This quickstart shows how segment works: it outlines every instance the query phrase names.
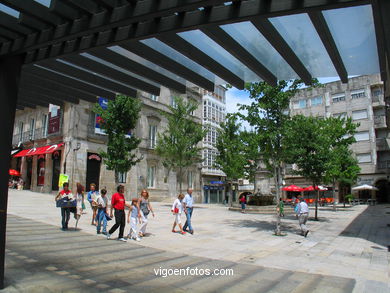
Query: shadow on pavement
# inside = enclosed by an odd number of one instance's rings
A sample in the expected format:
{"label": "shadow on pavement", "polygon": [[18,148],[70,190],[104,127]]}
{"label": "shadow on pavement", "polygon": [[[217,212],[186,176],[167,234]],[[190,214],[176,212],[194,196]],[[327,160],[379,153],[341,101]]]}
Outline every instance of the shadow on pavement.
{"label": "shadow on pavement", "polygon": [[387,224],[390,224],[390,217],[387,213],[390,209],[388,208],[389,204],[385,205],[369,206],[346,227],[340,234],[341,236],[350,237],[361,238],[373,242],[377,244],[386,247],[380,249],[384,249],[390,246],[390,229]]}

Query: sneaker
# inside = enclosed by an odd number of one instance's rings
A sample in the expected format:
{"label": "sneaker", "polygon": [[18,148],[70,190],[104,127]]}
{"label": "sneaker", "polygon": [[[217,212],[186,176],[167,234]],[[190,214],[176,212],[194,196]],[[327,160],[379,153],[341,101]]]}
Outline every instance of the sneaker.
{"label": "sneaker", "polygon": [[189,233],[193,235],[194,234],[194,230],[191,230]]}
{"label": "sneaker", "polygon": [[107,232],[102,232],[103,235],[108,235]]}
{"label": "sneaker", "polygon": [[184,231],[180,232],[182,235],[187,234],[185,233],[187,232]]}
{"label": "sneaker", "polygon": [[172,230],[173,234],[174,233],[178,232],[176,230]]}
{"label": "sneaker", "polygon": [[138,237],[137,236],[134,240],[139,242],[140,241],[142,240]]}
{"label": "sneaker", "polygon": [[108,233],[107,236],[107,240],[110,240],[111,238],[111,234]]}
{"label": "sneaker", "polygon": [[117,239],[120,241],[127,242],[127,240],[126,239],[122,237],[122,238]]}
{"label": "sneaker", "polygon": [[309,232],[309,230],[307,230],[304,235],[304,237],[308,237],[307,236]]}
{"label": "sneaker", "polygon": [[97,234],[101,234],[101,232],[99,231],[97,231]]}

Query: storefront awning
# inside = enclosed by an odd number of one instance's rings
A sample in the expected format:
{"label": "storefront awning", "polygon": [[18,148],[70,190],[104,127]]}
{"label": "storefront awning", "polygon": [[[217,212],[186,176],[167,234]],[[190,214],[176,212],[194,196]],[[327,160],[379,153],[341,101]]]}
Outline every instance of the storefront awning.
{"label": "storefront awning", "polygon": [[50,145],[42,147],[34,148],[23,150],[15,155],[14,157],[15,157],[34,156],[35,155],[48,154],[52,153],[57,150],[64,145],[64,143],[60,143],[58,144]]}

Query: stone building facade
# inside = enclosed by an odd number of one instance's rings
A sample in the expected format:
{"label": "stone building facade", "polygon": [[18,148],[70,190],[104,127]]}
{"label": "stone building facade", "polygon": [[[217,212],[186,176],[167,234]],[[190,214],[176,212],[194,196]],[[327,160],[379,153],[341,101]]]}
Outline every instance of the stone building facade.
{"label": "stone building facade", "polygon": [[[365,192],[359,195],[364,198],[376,196],[380,202],[390,202],[389,194],[390,190],[389,185],[390,150],[389,143],[390,142],[388,108],[388,102],[384,94],[384,87],[379,74],[367,76],[360,76],[349,79],[347,85],[338,81],[325,84],[324,87],[300,90],[291,101],[290,108],[291,115],[301,114],[306,116],[327,117],[352,117],[353,122],[359,123],[355,137],[357,142],[350,146],[358,161],[361,171],[358,178],[357,185],[366,184],[375,186],[380,189],[376,194]],[[311,184],[303,178],[291,175],[291,170],[292,166],[288,166],[285,179],[287,185],[292,184],[307,186]],[[335,193],[338,195],[338,188]]]}
{"label": "stone building facade", "polygon": [[[71,188],[75,189],[75,185],[78,181],[88,189],[90,183],[96,183],[100,188],[106,187],[111,194],[115,191],[115,175],[113,171],[107,170],[99,155],[100,151],[106,148],[107,137],[96,126],[96,117],[92,109],[95,104],[81,100],[78,104],[65,103],[60,109],[60,130],[55,134],[48,134],[43,131],[40,139],[38,135],[43,127],[44,115],[48,115],[48,109],[41,107],[21,111],[17,110],[15,121],[14,144],[22,142],[26,149],[58,143],[64,144],[56,155],[55,162],[55,170],[53,164],[53,154],[46,154],[40,159],[36,156],[27,156],[12,159],[12,167],[20,170],[28,188],[35,191],[44,192],[56,191],[58,183],[55,173],[64,173],[68,175]],[[158,134],[166,128],[167,122],[161,111],[168,111],[167,105],[173,105],[175,97],[179,96],[185,99],[193,99],[200,104],[201,100],[200,90],[196,88],[187,90],[187,94],[178,94],[166,88],[161,88],[160,96],[155,96],[142,92],[137,93],[138,97],[142,102],[142,107],[138,124],[133,133],[142,140],[135,154],[143,159],[126,174],[118,174],[121,183],[125,186],[127,198],[136,197],[144,187],[148,190],[153,201],[159,201],[177,196],[176,188],[178,185],[176,173],[172,171],[168,173],[161,160],[154,150]],[[197,202],[201,202],[201,169],[197,164],[188,168],[183,179],[183,188],[192,187]],[[39,173],[38,165],[43,163],[45,171],[45,179],[43,184],[39,185],[37,177]],[[201,124],[202,110],[200,106],[193,114],[193,119]],[[30,130],[35,128],[34,136],[29,136]],[[27,164],[30,171],[30,176],[27,168]],[[32,123],[33,118],[36,122]]]}
{"label": "stone building facade", "polygon": [[205,203],[223,203],[225,199],[225,190],[223,182],[224,177],[226,176],[223,171],[215,167],[216,157],[218,153],[216,146],[217,135],[220,128],[220,123],[224,122],[226,117],[226,88],[222,86],[215,86],[214,92],[210,92],[205,90],[202,91],[202,110],[203,108],[202,117],[202,123],[208,130],[208,132],[204,138],[202,144],[203,149],[202,178],[202,184],[203,198]]}

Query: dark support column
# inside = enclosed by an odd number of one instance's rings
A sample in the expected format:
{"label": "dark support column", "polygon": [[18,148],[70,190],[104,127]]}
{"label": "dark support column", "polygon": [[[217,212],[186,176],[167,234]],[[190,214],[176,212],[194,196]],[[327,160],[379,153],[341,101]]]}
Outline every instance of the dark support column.
{"label": "dark support column", "polygon": [[10,155],[12,147],[12,138],[14,121],[17,101],[18,86],[19,82],[21,69],[23,62],[23,56],[18,55],[18,56],[7,57],[0,60],[0,102],[1,100],[0,115],[2,123],[0,130],[0,136],[1,140],[0,147],[0,153],[2,157],[0,160],[0,289],[4,289],[4,277],[5,255],[6,229],[7,210],[8,190],[8,174],[10,163]]}

